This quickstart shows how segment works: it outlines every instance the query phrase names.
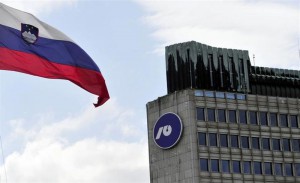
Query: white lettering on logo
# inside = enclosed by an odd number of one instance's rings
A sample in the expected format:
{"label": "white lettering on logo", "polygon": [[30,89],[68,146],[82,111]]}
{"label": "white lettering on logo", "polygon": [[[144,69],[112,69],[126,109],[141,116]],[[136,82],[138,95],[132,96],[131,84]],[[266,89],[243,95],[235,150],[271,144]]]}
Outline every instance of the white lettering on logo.
{"label": "white lettering on logo", "polygon": [[167,125],[163,127],[160,127],[156,136],[156,140],[159,139],[160,139],[162,132],[164,136],[169,136],[170,135],[172,131],[172,127],[169,125]]}

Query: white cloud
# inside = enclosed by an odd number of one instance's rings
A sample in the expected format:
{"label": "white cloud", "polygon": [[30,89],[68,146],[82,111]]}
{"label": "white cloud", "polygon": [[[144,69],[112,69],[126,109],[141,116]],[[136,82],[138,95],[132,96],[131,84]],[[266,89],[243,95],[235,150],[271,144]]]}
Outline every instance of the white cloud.
{"label": "white cloud", "polygon": [[164,53],[164,47],[171,44],[193,40],[216,47],[220,47],[249,50],[251,58],[253,53],[256,55],[256,65],[273,67],[294,68],[299,68],[298,43],[298,39],[300,35],[300,23],[299,2],[294,1],[294,4],[285,4],[284,1],[280,2],[268,1],[249,2],[245,1],[154,1],[138,1],[146,10],[148,14],[144,18],[145,23],[154,28],[153,36],[162,43],[155,49],[162,54]]}

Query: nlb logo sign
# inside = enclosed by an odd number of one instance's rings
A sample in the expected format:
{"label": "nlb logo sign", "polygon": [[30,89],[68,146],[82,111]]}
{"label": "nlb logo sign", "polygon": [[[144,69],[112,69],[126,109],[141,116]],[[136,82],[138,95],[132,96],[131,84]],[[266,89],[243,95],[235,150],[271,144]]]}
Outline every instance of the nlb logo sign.
{"label": "nlb logo sign", "polygon": [[164,149],[168,149],[176,145],[180,138],[182,133],[183,127],[181,120],[177,114],[173,113],[166,113],[158,119],[154,126],[153,133],[153,137],[154,141],[160,148]]}

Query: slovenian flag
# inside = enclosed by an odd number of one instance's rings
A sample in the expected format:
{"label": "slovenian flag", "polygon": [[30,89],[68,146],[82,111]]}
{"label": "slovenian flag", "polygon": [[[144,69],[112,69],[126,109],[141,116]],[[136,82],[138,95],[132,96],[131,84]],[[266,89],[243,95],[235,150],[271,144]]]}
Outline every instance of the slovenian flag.
{"label": "slovenian flag", "polygon": [[12,8],[0,3],[0,70],[7,70],[20,72],[51,79],[65,79],[70,81],[81,87],[89,92],[99,96],[98,101],[95,105],[96,107],[101,105],[107,101],[109,97],[105,81],[98,67],[85,51],[80,48],[77,44],[64,34],[56,29],[39,20],[34,16],[28,13]]}

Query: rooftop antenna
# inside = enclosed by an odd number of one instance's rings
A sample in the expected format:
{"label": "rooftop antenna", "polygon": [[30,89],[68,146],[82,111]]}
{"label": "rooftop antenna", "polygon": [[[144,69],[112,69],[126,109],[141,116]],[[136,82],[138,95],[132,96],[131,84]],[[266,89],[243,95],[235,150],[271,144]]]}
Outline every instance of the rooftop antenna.
{"label": "rooftop antenna", "polygon": [[253,61],[255,67],[255,54],[253,54]]}

